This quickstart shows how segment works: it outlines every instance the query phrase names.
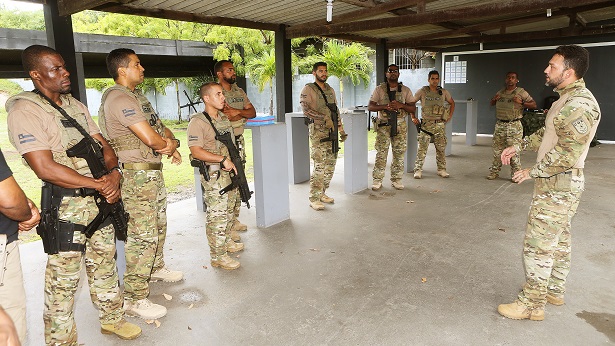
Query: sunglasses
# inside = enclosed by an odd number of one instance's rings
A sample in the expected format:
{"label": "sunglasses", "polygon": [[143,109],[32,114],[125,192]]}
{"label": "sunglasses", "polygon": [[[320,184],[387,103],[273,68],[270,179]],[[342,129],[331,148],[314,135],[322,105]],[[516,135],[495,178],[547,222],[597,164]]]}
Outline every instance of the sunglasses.
{"label": "sunglasses", "polygon": [[389,70],[391,69],[387,70],[388,73],[399,73],[399,70]]}

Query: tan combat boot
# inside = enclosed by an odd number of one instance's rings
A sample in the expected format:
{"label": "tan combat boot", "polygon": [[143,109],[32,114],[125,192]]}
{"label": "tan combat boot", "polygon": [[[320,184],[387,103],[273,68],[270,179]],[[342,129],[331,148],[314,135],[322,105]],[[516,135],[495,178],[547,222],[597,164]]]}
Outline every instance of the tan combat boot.
{"label": "tan combat boot", "polygon": [[375,191],[379,190],[382,186],[382,182],[380,181],[374,181],[372,187],[370,188],[374,191]]}
{"label": "tan combat boot", "polygon": [[244,244],[242,243],[238,243],[234,242],[231,238],[226,244],[227,251],[230,253],[234,253],[240,251],[244,249]]}
{"label": "tan combat boot", "polygon": [[399,181],[393,181],[392,183],[392,187],[398,190],[402,190],[406,187]]}
{"label": "tan combat boot", "polygon": [[422,177],[422,170],[416,170],[414,173],[414,179],[421,179]]}
{"label": "tan combat boot", "polygon": [[179,271],[170,270],[166,266],[152,273],[150,279],[151,282],[155,282],[159,280],[161,280],[164,282],[174,282],[181,281],[183,278],[183,272]]}
{"label": "tan combat boot", "polygon": [[497,179],[499,175],[498,173],[492,172],[486,177],[486,179],[491,180]]}
{"label": "tan combat boot", "polygon": [[445,170],[438,170],[437,174],[441,177],[443,178],[447,178],[451,175]]}
{"label": "tan combat boot", "polygon": [[323,193],[320,199],[321,202],[329,204],[333,204],[334,203],[334,199],[330,197]]}
{"label": "tan combat boot", "polygon": [[162,317],[166,315],[167,311],[166,307],[152,302],[149,299],[145,298],[137,301],[124,300],[124,308],[126,315],[139,317],[145,320],[154,320]]}
{"label": "tan combat boot", "polygon": [[535,321],[540,321],[544,320],[544,309],[531,309],[517,299],[515,302],[508,304],[502,304],[498,306],[498,312],[503,316],[508,318],[517,320],[528,319]]}
{"label": "tan combat boot", "polygon": [[247,231],[247,225],[244,224],[239,221],[240,220],[235,219],[231,228],[231,231]]}
{"label": "tan combat boot", "polygon": [[240,242],[241,240],[241,238],[237,231],[233,231],[232,229],[231,234],[231,239],[236,242]]}
{"label": "tan combat boot", "polygon": [[127,322],[124,318],[120,322],[113,324],[101,324],[101,333],[106,334],[114,334],[121,339],[128,340],[132,340],[137,338],[141,335],[142,331],[140,327],[134,324]]}
{"label": "tan combat boot", "polygon": [[553,295],[548,293],[546,297],[547,302],[553,305],[560,306],[565,304],[564,297],[565,296],[559,296]]}
{"label": "tan combat boot", "polygon": [[318,211],[326,209],[325,208],[325,206],[321,203],[323,202],[317,201],[313,201],[315,202],[310,202],[310,207],[313,209]]}
{"label": "tan combat boot", "polygon": [[220,267],[223,269],[232,270],[236,269],[240,267],[240,262],[232,258],[227,254],[223,254],[225,255],[218,256],[218,258],[214,260],[213,258],[211,261],[211,265],[214,267]]}

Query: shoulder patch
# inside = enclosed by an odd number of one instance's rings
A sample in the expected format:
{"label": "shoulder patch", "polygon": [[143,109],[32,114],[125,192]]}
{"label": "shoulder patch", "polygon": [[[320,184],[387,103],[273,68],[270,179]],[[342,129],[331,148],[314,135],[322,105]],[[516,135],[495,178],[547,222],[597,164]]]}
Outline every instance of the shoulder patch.
{"label": "shoulder patch", "polygon": [[585,122],[583,118],[580,118],[572,122],[572,125],[576,131],[580,134],[584,134],[588,132],[589,131],[589,127],[587,123]]}

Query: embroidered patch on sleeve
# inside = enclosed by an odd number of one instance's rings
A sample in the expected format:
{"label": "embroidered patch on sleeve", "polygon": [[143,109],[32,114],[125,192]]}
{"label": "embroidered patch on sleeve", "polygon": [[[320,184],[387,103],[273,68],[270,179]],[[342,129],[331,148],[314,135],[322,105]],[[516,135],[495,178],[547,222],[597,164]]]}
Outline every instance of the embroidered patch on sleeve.
{"label": "embroidered patch on sleeve", "polygon": [[19,142],[20,144],[24,144],[29,142],[33,142],[37,140],[36,139],[32,134],[19,134],[18,136]]}
{"label": "embroidered patch on sleeve", "polygon": [[587,133],[589,131],[589,127],[585,121],[581,118],[578,119],[572,122],[572,124],[575,129],[578,133],[583,134]]}
{"label": "embroidered patch on sleeve", "polygon": [[122,112],[125,117],[129,117],[135,115],[136,113],[135,109],[131,109],[133,108],[129,109],[123,109]]}

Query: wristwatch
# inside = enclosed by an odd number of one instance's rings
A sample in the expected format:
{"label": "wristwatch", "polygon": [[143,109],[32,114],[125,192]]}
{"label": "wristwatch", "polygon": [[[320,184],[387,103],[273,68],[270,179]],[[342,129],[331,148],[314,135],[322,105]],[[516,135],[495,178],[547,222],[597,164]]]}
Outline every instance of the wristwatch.
{"label": "wristwatch", "polygon": [[180,140],[176,138],[171,139],[175,141],[176,141],[177,145],[176,144],[176,148],[179,148],[181,143],[180,144]]}
{"label": "wristwatch", "polygon": [[123,172],[119,166],[116,166],[112,168],[108,171],[110,172],[114,170],[117,170],[119,174],[123,177]]}

